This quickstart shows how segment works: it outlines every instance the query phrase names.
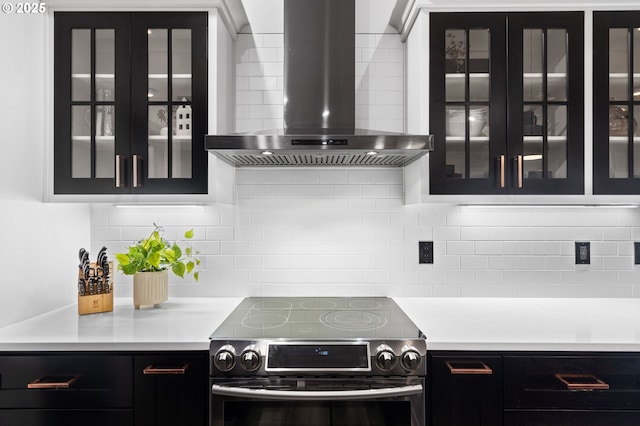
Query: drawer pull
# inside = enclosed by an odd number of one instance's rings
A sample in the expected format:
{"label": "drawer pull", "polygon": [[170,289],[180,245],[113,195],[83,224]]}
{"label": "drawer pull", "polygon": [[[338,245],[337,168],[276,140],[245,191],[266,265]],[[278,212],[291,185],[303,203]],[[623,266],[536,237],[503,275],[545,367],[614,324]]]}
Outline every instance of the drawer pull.
{"label": "drawer pull", "polygon": [[183,366],[179,367],[154,367],[153,365],[149,365],[143,369],[143,374],[148,375],[184,375],[189,366],[188,364],[184,364]]}
{"label": "drawer pull", "polygon": [[452,375],[491,375],[493,372],[491,368],[481,361],[446,361],[446,365],[447,365]]}
{"label": "drawer pull", "polygon": [[27,389],[67,389],[77,380],[78,376],[43,376],[27,384]]}
{"label": "drawer pull", "polygon": [[574,390],[608,389],[609,389],[609,385],[596,377],[592,375],[586,374],[561,374],[559,373],[555,375],[556,378],[566,385],[567,389]]}

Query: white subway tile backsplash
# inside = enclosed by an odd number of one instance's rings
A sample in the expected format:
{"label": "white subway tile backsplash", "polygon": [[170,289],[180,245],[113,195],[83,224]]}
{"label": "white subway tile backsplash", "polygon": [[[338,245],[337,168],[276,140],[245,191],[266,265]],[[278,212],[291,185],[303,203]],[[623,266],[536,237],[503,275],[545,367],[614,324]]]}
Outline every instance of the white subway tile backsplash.
{"label": "white subway tile backsplash", "polygon": [[[259,91],[237,91],[236,96],[236,105],[262,105],[264,102],[263,92]],[[248,108],[244,108],[242,112],[245,114],[249,114]]]}
{"label": "white subway tile backsplash", "polygon": [[[185,230],[193,227],[197,235],[192,244],[202,260],[200,281],[171,279],[171,296],[319,296],[492,297],[640,297],[640,265],[633,265],[633,241],[640,241],[640,210],[619,208],[525,207],[471,207],[443,204],[403,205],[403,171],[399,169],[286,168],[253,170],[235,169],[237,203],[233,206],[213,205],[194,209],[160,208],[120,209],[106,205],[91,208],[91,247],[108,246],[110,254],[125,250],[129,244],[151,232],[153,221],[166,227],[166,235],[180,239]],[[235,44],[235,132],[248,132],[283,127],[284,45],[282,34],[240,34]],[[356,127],[402,132],[405,124],[405,50],[398,34],[356,34]],[[591,241],[591,265],[575,265],[575,241]],[[418,241],[434,241],[434,264],[418,264]],[[124,297],[131,295],[131,278],[118,273],[116,293]]]}

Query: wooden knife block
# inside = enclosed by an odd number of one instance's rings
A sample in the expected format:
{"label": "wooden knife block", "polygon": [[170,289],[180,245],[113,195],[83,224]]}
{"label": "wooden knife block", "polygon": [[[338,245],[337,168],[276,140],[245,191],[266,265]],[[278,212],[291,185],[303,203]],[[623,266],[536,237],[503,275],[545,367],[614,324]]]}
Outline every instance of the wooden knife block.
{"label": "wooden knife block", "polygon": [[[107,276],[100,278],[103,280],[102,284],[103,288],[108,281],[109,287],[109,293],[97,294],[91,295],[87,294],[82,296],[78,293],[78,314],[82,315],[113,311],[113,283],[114,267],[113,262],[109,262],[109,273]],[[88,284],[81,270],[78,273],[78,282],[84,281],[85,287],[88,288]],[[92,269],[98,266],[94,263],[90,263]]]}

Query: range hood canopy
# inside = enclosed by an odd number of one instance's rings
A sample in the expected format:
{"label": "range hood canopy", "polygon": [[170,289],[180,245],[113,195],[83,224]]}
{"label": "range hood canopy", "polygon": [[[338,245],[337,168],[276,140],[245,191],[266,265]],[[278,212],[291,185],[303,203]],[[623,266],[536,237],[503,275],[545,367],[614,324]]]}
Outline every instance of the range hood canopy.
{"label": "range hood canopy", "polygon": [[284,46],[285,50],[284,89],[284,129],[247,134],[209,135],[205,137],[205,148],[236,167],[261,166],[366,166],[403,167],[432,150],[433,140],[430,135],[410,135],[360,129],[355,128],[355,0],[284,0]]}

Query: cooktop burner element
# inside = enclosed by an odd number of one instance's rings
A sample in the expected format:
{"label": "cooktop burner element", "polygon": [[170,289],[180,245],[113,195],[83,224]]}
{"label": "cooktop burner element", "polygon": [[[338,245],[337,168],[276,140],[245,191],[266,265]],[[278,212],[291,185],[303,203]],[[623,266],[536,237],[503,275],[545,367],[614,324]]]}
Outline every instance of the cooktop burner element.
{"label": "cooktop burner element", "polygon": [[420,337],[420,331],[391,298],[295,298],[246,298],[239,305],[210,337],[231,339],[284,338],[407,338],[411,339]]}
{"label": "cooktop burner element", "polygon": [[377,329],[385,326],[387,322],[386,318],[380,316],[374,312],[360,311],[333,311],[322,314],[319,319],[322,324],[328,327],[339,330],[349,330],[368,331]]}
{"label": "cooktop burner element", "polygon": [[317,374],[360,375],[426,375],[426,345],[425,336],[391,298],[308,298],[294,297],[290,298],[245,298],[210,337],[211,375],[217,377],[257,375]]}

